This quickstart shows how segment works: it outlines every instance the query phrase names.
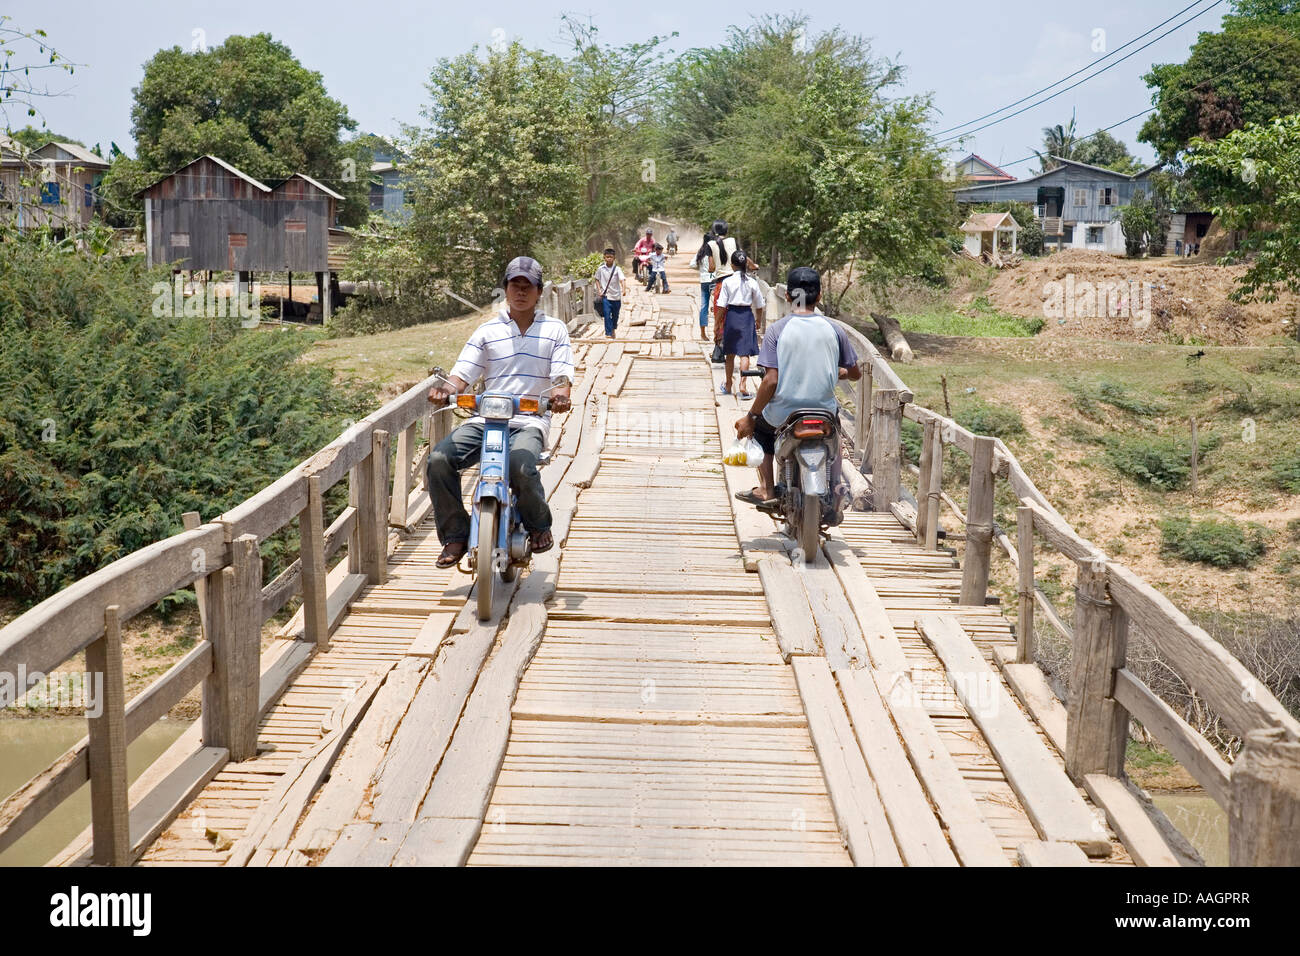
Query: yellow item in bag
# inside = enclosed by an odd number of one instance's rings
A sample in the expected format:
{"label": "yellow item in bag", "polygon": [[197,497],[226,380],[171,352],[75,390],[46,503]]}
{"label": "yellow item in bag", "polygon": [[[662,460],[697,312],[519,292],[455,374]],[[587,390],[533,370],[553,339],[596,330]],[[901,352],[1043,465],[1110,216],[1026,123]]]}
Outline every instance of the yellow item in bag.
{"label": "yellow item in bag", "polygon": [[724,464],[732,466],[749,467],[758,467],[763,461],[764,453],[760,445],[752,437],[744,440],[737,440],[726,451],[723,458]]}

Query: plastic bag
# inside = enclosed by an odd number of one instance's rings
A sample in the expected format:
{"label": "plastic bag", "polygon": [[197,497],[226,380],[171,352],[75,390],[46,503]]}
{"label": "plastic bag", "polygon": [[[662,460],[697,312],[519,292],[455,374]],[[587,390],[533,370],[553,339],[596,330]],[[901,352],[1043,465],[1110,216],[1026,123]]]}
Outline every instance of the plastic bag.
{"label": "plastic bag", "polygon": [[739,466],[757,467],[763,463],[764,453],[761,447],[755,439],[751,437],[746,439],[735,441],[725,454],[723,460],[726,465]]}

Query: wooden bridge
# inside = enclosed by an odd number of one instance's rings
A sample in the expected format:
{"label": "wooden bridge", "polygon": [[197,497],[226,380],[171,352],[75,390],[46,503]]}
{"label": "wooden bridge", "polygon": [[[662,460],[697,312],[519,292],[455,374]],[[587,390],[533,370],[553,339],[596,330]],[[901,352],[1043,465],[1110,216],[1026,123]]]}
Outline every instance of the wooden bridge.
{"label": "wooden bridge", "polygon": [[[559,545],[501,593],[493,620],[478,622],[468,575],[434,567],[439,545],[420,480],[428,444],[451,428],[451,411],[430,412],[423,381],[236,509],[126,557],[59,593],[0,630],[0,673],[48,671],[85,649],[88,669],[106,674],[104,707],[80,742],[0,806],[0,851],[89,780],[93,825],[53,861],[65,865],[755,864],[898,865],[1199,865],[1198,855],[1122,771],[1130,717],[1153,733],[1229,813],[1233,864],[1300,863],[1300,726],[1240,663],[1144,581],[1073,532],[1005,447],[919,405],[889,363],[858,332],[851,333],[870,374],[843,396],[857,504],[816,555],[801,561],[770,519],[733,500],[754,473],[720,464],[742,406],[716,391],[720,380],[697,336],[697,287],[683,271],[667,296],[632,295],[616,339],[605,339],[584,281],[546,287],[546,310],[570,322],[580,374],[572,411],[556,418],[545,480]],[[204,639],[140,696],[124,700],[120,626],[175,590],[193,587],[200,602]],[[1124,666],[1130,620],[1246,744],[1232,766]],[[200,684],[203,716],[128,788],[125,746]],[[1034,549],[1046,545],[1077,563],[1077,603],[1071,627],[1034,584]],[[1035,662],[1035,615],[1073,642],[1069,701],[1058,701]],[[991,548],[1005,549],[1020,573],[1016,627],[987,595]],[[300,559],[271,582],[263,582],[259,546],[280,531],[298,536]],[[924,426],[923,454],[913,496],[899,449],[903,417]],[[993,520],[996,482],[1007,481],[1018,499],[1013,540]],[[944,459],[958,453],[970,464],[963,508],[943,486]],[[345,480],[351,503],[327,524],[324,493]],[[271,640],[265,623],[298,597],[303,605]],[[780,286],[767,290],[769,319],[781,313]]]}

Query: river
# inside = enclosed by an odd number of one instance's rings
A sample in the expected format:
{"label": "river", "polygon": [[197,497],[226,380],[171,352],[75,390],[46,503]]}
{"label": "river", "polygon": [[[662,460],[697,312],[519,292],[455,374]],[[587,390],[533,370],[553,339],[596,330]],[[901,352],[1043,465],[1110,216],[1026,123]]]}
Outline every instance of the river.
{"label": "river", "polygon": [[[78,717],[53,717],[49,718],[0,718],[0,797],[7,797],[44,769],[87,733],[87,721]],[[16,843],[0,854],[0,866],[34,866],[43,864],[68,845],[90,822],[90,787],[87,783]],[[128,747],[128,768],[132,781],[188,728],[188,722],[163,719],[151,726]]]}
{"label": "river", "polygon": [[1215,800],[1202,792],[1151,792],[1153,802],[1188,839],[1201,855],[1208,866],[1228,866],[1228,826],[1227,815]]}

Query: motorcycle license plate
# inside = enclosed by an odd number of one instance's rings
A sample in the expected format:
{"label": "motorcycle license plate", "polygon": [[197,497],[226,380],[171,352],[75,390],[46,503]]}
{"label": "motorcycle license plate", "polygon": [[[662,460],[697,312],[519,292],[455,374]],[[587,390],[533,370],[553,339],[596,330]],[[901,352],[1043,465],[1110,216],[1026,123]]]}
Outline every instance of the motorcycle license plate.
{"label": "motorcycle license plate", "polygon": [[486,437],[485,442],[486,450],[495,452],[499,452],[503,450],[503,435],[499,432],[490,432]]}

